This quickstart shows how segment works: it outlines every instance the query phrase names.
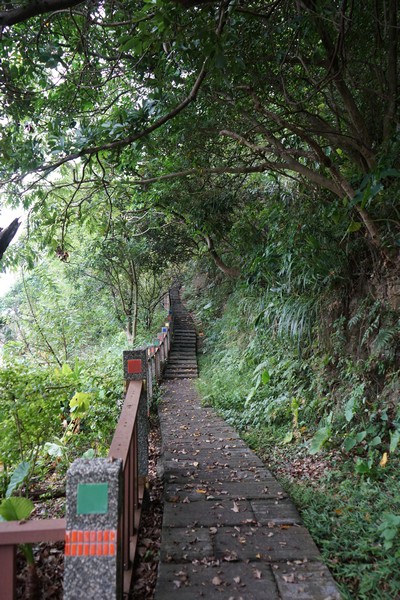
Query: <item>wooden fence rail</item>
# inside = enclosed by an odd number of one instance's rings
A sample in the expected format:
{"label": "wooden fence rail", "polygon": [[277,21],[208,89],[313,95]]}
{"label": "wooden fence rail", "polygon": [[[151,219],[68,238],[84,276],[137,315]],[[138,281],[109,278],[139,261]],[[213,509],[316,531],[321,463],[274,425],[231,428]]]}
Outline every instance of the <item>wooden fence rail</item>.
{"label": "wooden fence rail", "polygon": [[[146,393],[147,406],[151,399],[155,384],[161,380],[171,343],[172,329],[172,316],[170,312],[170,298],[168,292],[163,299],[163,306],[169,312],[166,323],[154,343],[140,350],[145,358],[145,371],[142,378],[126,382],[126,395],[108,455],[111,459],[121,459],[123,474],[123,498],[117,542],[122,556],[123,580],[123,593],[128,593],[131,585],[138,535],[138,531],[144,495],[146,478],[142,468],[140,470],[140,455],[147,457],[147,439],[141,439],[138,422],[140,398]],[[39,520],[0,522],[0,600],[14,600],[16,596],[16,549],[18,544],[65,541],[66,519],[43,519]]]}

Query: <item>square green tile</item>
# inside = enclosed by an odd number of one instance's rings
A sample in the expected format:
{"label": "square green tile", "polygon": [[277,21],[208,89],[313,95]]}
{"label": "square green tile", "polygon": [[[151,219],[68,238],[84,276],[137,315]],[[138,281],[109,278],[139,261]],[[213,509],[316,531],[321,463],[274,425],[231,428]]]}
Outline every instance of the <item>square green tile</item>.
{"label": "square green tile", "polygon": [[77,515],[90,514],[106,514],[108,511],[108,483],[91,483],[89,484],[78,484],[77,495]]}

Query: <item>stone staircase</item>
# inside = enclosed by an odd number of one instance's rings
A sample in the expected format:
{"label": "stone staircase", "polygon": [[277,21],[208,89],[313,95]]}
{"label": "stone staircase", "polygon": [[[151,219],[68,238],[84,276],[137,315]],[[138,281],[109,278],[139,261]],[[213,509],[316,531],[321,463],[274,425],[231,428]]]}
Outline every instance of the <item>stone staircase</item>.
{"label": "stone staircase", "polygon": [[194,323],[192,318],[180,299],[179,291],[179,287],[174,287],[171,291],[171,305],[173,313],[174,323],[173,338],[166,368],[164,375],[164,379],[173,379],[198,378],[198,368],[196,352],[197,350],[197,336]]}

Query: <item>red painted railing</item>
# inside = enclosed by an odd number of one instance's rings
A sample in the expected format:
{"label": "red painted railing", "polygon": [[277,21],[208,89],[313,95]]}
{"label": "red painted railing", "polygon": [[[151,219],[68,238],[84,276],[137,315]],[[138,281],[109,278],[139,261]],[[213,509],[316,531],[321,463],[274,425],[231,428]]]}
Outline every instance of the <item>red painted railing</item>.
{"label": "red painted railing", "polygon": [[[140,398],[145,389],[146,384],[149,398],[152,394],[153,384],[161,380],[163,369],[169,353],[172,331],[172,321],[170,315],[166,326],[158,336],[157,345],[150,345],[147,350],[147,378],[143,381],[129,381],[126,391],[126,395],[119,419],[109,451],[109,458],[121,458],[123,465],[124,493],[123,508],[121,516],[121,534],[118,542],[121,546],[123,571],[123,592],[128,594],[131,584],[145,485],[145,478],[140,478],[138,472],[138,454],[137,450],[138,438],[138,411]],[[45,519],[16,522],[0,522],[0,600],[14,600],[16,596],[16,549],[18,544],[64,541],[66,525],[65,519]],[[164,300],[164,308],[169,309],[169,293]]]}
{"label": "red painted railing", "polygon": [[137,418],[140,398],[143,385],[143,381],[130,381],[124,403],[118,423],[109,452],[109,457],[113,459],[118,458],[122,460],[124,487],[124,495],[120,529],[121,535],[119,542],[122,546],[123,588],[125,593],[129,593],[133,571],[133,566],[136,550],[139,526],[144,493],[144,481],[139,479],[138,472],[137,447]]}
{"label": "red painted railing", "polygon": [[44,541],[49,542],[63,541],[65,533],[65,519],[47,519],[45,520],[34,520],[22,522],[13,521],[0,523],[0,596],[1,600],[14,600],[16,592],[16,548],[18,544],[35,543]]}

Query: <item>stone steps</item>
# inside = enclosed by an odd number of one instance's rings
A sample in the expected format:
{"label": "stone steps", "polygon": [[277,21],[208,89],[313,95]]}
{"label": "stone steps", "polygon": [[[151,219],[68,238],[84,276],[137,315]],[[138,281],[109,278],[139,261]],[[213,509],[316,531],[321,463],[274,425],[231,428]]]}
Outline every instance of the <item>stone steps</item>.
{"label": "stone steps", "polygon": [[174,323],[173,336],[170,351],[164,376],[165,380],[178,379],[192,379],[198,377],[198,369],[196,352],[197,346],[197,336],[194,324],[190,315],[181,302],[177,288],[171,291],[171,306],[173,314]]}

